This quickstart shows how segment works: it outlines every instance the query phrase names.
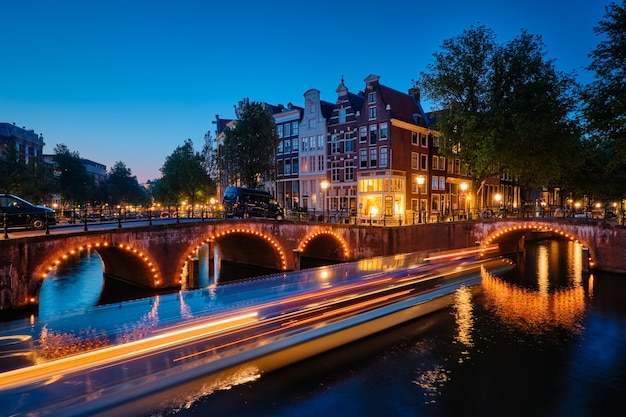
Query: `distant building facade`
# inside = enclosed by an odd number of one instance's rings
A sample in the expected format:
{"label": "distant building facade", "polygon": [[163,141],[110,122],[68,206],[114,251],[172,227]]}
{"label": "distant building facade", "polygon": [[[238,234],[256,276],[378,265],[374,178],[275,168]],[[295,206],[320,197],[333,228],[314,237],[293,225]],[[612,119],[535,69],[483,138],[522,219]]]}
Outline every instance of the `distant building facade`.
{"label": "distant building facade", "polygon": [[326,158],[327,158],[326,145],[327,125],[332,114],[334,107],[332,103],[322,101],[320,97],[320,90],[310,89],[304,93],[304,111],[299,129],[299,139],[300,143],[299,152],[299,167],[300,196],[299,205],[302,209],[318,211],[322,209],[322,200],[325,196],[320,184],[327,179]]}
{"label": "distant building facade", "polygon": [[300,197],[299,178],[300,172],[299,159],[300,145],[299,133],[300,123],[303,113],[303,108],[289,103],[286,107],[280,104],[276,106],[267,104],[266,105],[273,117],[276,127],[279,142],[276,157],[275,197],[286,209],[292,209],[299,206],[300,202]]}
{"label": "distant building facade", "polygon": [[23,127],[19,127],[14,124],[4,123],[0,123],[0,155],[9,146],[14,146],[17,150],[21,159],[28,163],[33,161],[39,164],[42,160],[44,142],[43,135],[35,133],[34,130],[30,130]]}

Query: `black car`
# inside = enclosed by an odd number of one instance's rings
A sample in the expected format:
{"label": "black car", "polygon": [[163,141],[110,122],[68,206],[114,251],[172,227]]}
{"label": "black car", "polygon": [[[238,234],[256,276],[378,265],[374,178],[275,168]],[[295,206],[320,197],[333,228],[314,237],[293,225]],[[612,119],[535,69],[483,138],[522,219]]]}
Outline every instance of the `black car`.
{"label": "black car", "polygon": [[56,224],[56,219],[54,211],[48,207],[33,204],[19,197],[9,194],[0,194],[0,226],[3,227],[5,220],[7,227],[25,227],[33,229],[44,229],[46,225],[46,219],[49,225]]}
{"label": "black car", "polygon": [[269,192],[262,190],[247,188],[230,186],[225,190],[223,201],[226,217],[239,217],[243,218],[254,217],[258,217],[273,218],[277,220],[284,220],[284,212],[282,208]]}

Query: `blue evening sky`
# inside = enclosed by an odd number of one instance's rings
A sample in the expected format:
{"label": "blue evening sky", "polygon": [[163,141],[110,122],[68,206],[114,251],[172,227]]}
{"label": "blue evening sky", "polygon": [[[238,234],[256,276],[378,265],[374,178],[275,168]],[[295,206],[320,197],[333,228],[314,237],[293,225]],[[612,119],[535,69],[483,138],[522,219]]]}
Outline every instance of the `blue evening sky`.
{"label": "blue evening sky", "polygon": [[243,98],[271,103],[303,105],[303,93],[312,87],[321,91],[323,100],[334,102],[342,74],[349,89],[355,93],[364,88],[363,79],[370,74],[380,75],[381,84],[406,92],[445,40],[461,34],[464,29],[481,24],[493,29],[501,43],[511,40],[523,29],[543,37],[549,59],[554,59],[558,68],[566,72],[577,71],[580,82],[589,83],[593,77],[581,68],[589,64],[588,54],[599,42],[593,31],[610,0],[529,0],[523,1],[479,0],[418,1],[402,0],[319,0],[308,2],[277,0],[235,0],[220,2],[193,0],[6,0],[1,8],[0,122],[14,123],[44,135],[44,153],[50,153],[61,142],[84,157],[110,166],[122,160],[142,182],[159,177],[165,157],[189,138],[200,151],[206,131],[215,136],[215,115],[233,119],[235,105]]}

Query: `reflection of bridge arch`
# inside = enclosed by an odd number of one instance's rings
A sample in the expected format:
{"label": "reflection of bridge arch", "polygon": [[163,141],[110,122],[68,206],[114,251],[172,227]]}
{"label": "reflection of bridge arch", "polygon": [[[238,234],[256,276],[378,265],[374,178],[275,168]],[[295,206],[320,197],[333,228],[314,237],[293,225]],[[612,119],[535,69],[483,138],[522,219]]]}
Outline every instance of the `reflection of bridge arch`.
{"label": "reflection of bridge arch", "polygon": [[[46,279],[53,270],[76,255],[80,255],[82,251],[93,250],[101,257],[103,265],[103,274],[132,283],[142,283],[148,287],[158,287],[161,283],[160,273],[156,262],[140,249],[129,244],[113,244],[107,241],[93,241],[76,246],[59,248],[44,258],[43,262],[35,269],[35,276]],[[37,289],[37,294],[41,285],[41,280]],[[36,301],[31,299],[31,303]]]}
{"label": "reflection of bridge arch", "polygon": [[[499,244],[503,253],[512,253],[520,251],[522,243],[519,242],[530,233],[545,233],[551,236],[570,240],[580,244],[589,249],[589,266],[592,267],[596,264],[596,257],[593,244],[592,246],[584,239],[578,236],[575,229],[566,224],[521,221],[519,222],[495,222],[491,224],[496,226],[486,230],[487,234],[480,241],[481,247],[485,248],[493,244]],[[486,226],[491,223],[485,223]]]}
{"label": "reflection of bridge arch", "polygon": [[528,333],[538,333],[560,327],[576,330],[583,318],[585,307],[585,290],[581,281],[574,286],[553,291],[539,291],[522,288],[505,281],[483,270],[482,277],[482,286],[484,290],[485,300],[489,310],[501,318],[504,324],[514,329],[521,329]]}
{"label": "reflection of bridge arch", "polygon": [[179,268],[181,272],[181,283],[185,274],[185,270],[189,261],[195,256],[200,248],[205,244],[216,245],[220,252],[220,257],[224,260],[232,262],[250,265],[254,265],[283,271],[287,270],[287,260],[285,252],[277,240],[268,234],[261,231],[243,227],[232,227],[218,230],[211,234],[205,239],[194,245],[188,251],[187,257],[181,261]]}
{"label": "reflection of bridge arch", "polygon": [[349,258],[348,244],[339,234],[332,230],[317,230],[306,235],[302,240],[298,246],[298,250],[303,257],[310,257],[322,259],[326,259],[340,261],[345,261]]}

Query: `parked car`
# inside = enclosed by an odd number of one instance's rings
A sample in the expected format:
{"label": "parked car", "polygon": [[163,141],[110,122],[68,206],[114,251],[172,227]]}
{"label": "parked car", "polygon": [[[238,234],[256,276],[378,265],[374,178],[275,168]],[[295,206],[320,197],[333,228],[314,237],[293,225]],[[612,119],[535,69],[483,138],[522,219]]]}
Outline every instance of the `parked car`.
{"label": "parked car", "polygon": [[242,218],[257,217],[273,218],[277,220],[284,220],[284,210],[268,191],[248,188],[228,186],[224,194],[223,203],[226,217],[238,217]]}
{"label": "parked car", "polygon": [[9,194],[0,194],[0,221],[2,225],[6,217],[7,227],[25,227],[33,229],[44,229],[46,225],[46,219],[49,225],[56,224],[56,219],[54,211],[48,207],[33,204],[17,196]]}

